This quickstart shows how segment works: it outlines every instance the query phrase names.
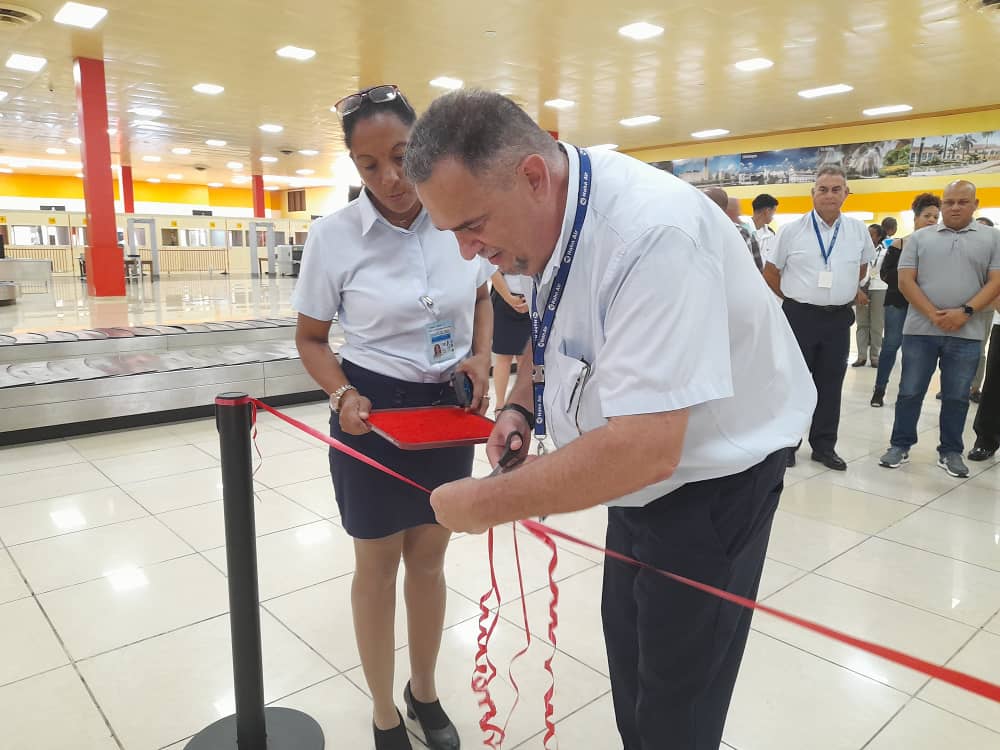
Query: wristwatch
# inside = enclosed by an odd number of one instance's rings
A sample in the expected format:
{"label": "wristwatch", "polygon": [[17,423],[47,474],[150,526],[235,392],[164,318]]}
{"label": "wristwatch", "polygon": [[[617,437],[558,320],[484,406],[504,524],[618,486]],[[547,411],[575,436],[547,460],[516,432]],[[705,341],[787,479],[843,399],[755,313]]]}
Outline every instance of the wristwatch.
{"label": "wristwatch", "polygon": [[963,312],[968,316],[971,317],[976,313],[973,307],[969,305],[964,305],[962,308]]}
{"label": "wristwatch", "polygon": [[331,407],[335,413],[339,413],[342,399],[346,393],[352,390],[357,390],[352,384],[347,384],[342,386],[333,392],[330,397]]}

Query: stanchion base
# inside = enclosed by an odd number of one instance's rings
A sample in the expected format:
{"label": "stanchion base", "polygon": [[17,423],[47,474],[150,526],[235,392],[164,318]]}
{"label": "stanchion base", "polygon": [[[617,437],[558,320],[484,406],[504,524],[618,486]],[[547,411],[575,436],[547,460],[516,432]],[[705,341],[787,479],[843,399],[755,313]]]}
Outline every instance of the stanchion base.
{"label": "stanchion base", "polygon": [[[309,715],[293,709],[278,707],[269,707],[264,709],[267,732],[266,750],[323,750],[325,743],[323,732],[319,724]],[[231,715],[210,725],[194,736],[185,747],[185,750],[235,750],[237,746],[235,715]]]}

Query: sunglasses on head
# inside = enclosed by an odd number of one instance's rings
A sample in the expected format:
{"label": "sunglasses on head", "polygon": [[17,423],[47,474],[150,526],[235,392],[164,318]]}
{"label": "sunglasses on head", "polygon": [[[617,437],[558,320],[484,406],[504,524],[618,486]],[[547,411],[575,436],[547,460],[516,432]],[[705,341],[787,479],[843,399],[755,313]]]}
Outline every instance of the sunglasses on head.
{"label": "sunglasses on head", "polygon": [[371,87],[345,97],[338,101],[335,105],[335,109],[342,119],[361,108],[366,100],[373,104],[380,104],[387,103],[399,98],[408,106],[410,106],[397,86],[390,84],[385,84]]}

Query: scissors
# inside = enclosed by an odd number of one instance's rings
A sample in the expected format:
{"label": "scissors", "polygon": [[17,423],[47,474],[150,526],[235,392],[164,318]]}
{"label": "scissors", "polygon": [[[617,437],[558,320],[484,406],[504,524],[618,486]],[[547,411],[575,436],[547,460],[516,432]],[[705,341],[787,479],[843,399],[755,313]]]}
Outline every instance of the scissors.
{"label": "scissors", "polygon": [[[504,452],[489,477],[494,477],[512,470],[524,462],[526,454],[523,436],[516,432],[511,432],[506,439]],[[516,450],[512,447],[513,441],[516,437],[522,440],[522,447]]]}

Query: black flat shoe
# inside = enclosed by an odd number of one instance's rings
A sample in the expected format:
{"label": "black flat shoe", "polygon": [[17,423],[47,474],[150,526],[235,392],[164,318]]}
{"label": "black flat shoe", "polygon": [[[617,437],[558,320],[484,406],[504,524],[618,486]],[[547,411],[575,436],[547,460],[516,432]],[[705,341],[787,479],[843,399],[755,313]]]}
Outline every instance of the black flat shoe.
{"label": "black flat shoe", "polygon": [[435,701],[431,703],[422,703],[414,699],[409,681],[404,690],[404,699],[407,709],[407,714],[410,719],[418,721],[424,734],[425,744],[432,750],[459,750],[461,743],[457,730],[441,706],[440,701]]}
{"label": "black flat shoe", "polygon": [[993,457],[997,453],[996,449],[991,450],[980,447],[974,447],[968,454],[968,459],[972,461],[984,461]]}
{"label": "black flat shoe", "polygon": [[846,471],[847,465],[845,461],[834,452],[832,451],[826,453],[821,453],[813,452],[811,457],[813,461],[820,462],[829,469],[837,471]]}
{"label": "black flat shoe", "polygon": [[412,750],[412,748],[406,728],[401,715],[397,712],[399,716],[399,724],[391,729],[385,730],[380,729],[373,724],[374,740],[376,750]]}

